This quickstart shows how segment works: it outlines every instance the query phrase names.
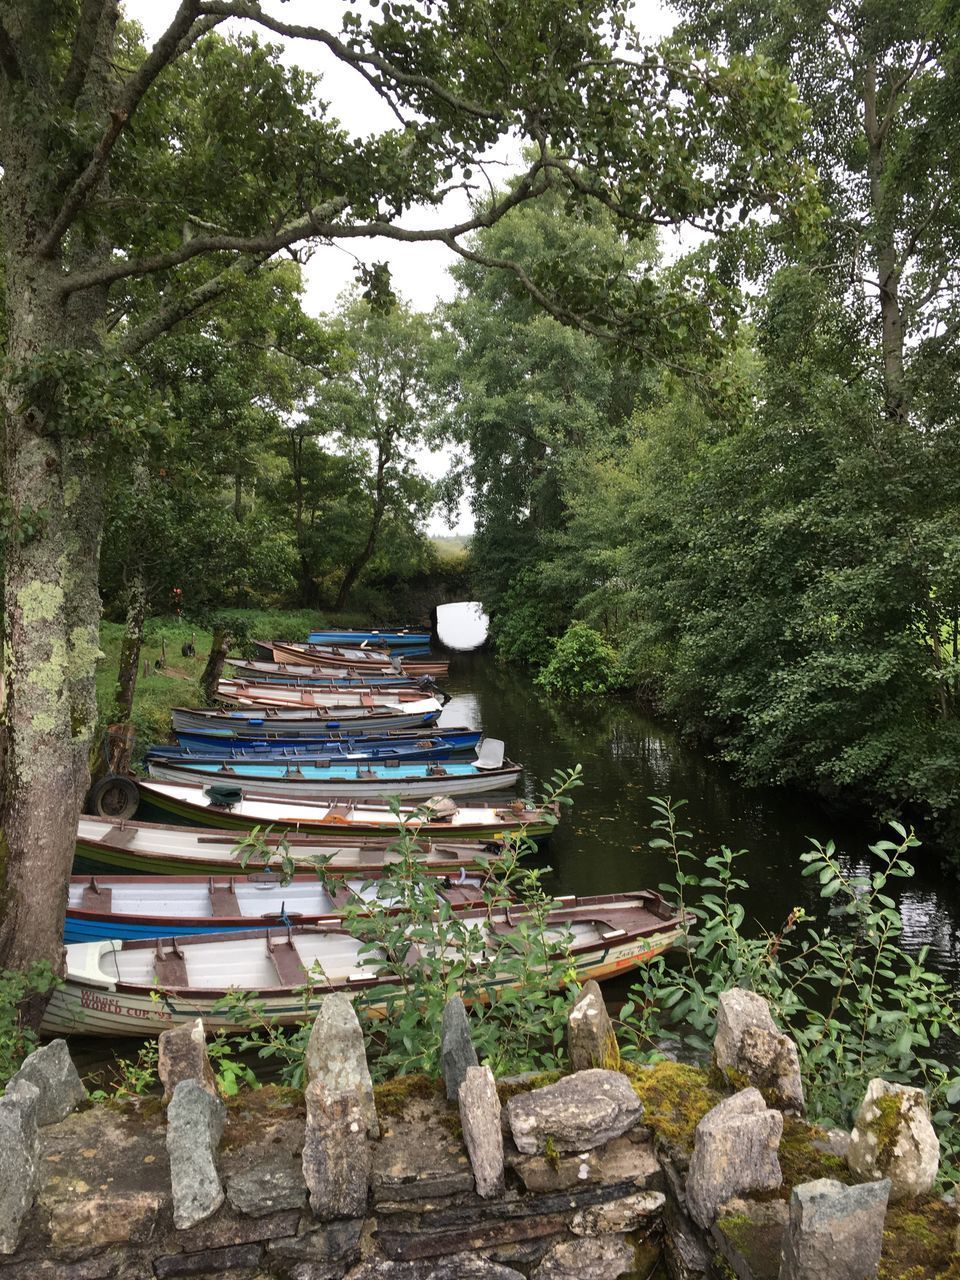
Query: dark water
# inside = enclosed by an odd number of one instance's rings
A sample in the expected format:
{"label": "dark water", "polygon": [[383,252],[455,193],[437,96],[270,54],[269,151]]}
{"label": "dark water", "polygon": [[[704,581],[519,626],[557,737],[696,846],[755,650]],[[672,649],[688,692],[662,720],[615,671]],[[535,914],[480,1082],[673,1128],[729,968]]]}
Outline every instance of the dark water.
{"label": "dark water", "polygon": [[[794,905],[821,916],[824,910],[811,879],[802,879],[799,855],[809,847],[809,838],[834,839],[849,868],[865,868],[872,860],[867,846],[891,834],[878,823],[828,812],[811,800],[783,790],[751,790],[738,785],[729,772],[680,739],[670,724],[649,718],[617,700],[590,707],[546,699],[527,676],[497,665],[488,655],[453,655],[447,689],[453,696],[439,723],[475,725],[505,741],[507,757],[525,766],[523,786],[529,799],[538,797],[555,770],[582,764],[585,783],[574,792],[574,807],[551,839],[545,855],[551,869],[546,886],[555,893],[591,894],[654,887],[674,876],[662,853],[648,848],[653,816],[650,794],[687,800],[679,824],[693,833],[692,850],[705,857],[723,845],[750,850],[737,867],[751,887],[742,897],[749,925],[778,930]],[[904,924],[903,944],[912,952],[928,944],[930,967],[960,979],[960,881],[923,847],[910,856],[918,871],[914,879],[895,882]]]}

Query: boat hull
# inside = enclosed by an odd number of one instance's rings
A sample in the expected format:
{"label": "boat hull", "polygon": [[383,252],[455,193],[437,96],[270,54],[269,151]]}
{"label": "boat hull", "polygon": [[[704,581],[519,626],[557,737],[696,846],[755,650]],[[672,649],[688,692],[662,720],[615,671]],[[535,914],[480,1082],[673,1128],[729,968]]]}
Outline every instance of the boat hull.
{"label": "boat hull", "polygon": [[343,769],[325,779],[321,775],[328,771],[316,766],[292,764],[301,774],[309,772],[309,777],[286,778],[282,775],[289,766],[281,764],[272,772],[265,772],[270,767],[236,762],[227,765],[225,771],[214,764],[206,765],[202,762],[172,762],[149,760],[148,765],[149,776],[158,780],[193,783],[201,780],[213,783],[248,784],[255,787],[260,794],[289,800],[293,802],[349,798],[385,802],[393,798],[425,801],[436,795],[453,796],[481,795],[509,791],[516,787],[521,771],[519,765],[461,774],[448,771],[441,776],[430,776],[421,768],[422,777],[404,774],[402,764],[392,771],[379,766],[380,777],[368,778],[356,776],[364,767]]}
{"label": "boat hull", "polygon": [[[67,975],[64,984],[53,993],[45,1014],[42,1029],[46,1035],[80,1034],[112,1036],[153,1035],[201,1016],[208,1031],[239,1031],[251,1022],[236,1002],[232,1008],[222,1000],[233,989],[244,995],[247,989],[175,987],[168,983],[118,981],[110,976],[111,963],[118,973],[128,947],[136,948],[145,971],[153,961],[151,941],[110,941],[70,947],[67,952]],[[581,982],[629,972],[681,942],[684,932],[682,919],[674,916],[648,922],[643,929],[610,928],[609,933],[573,947],[569,953],[572,968]],[[289,1025],[310,1020],[329,991],[342,991],[378,1012],[384,1012],[385,987],[403,992],[399,978],[386,980],[371,971],[353,968],[336,976],[326,975],[320,987],[303,986],[263,989],[252,988],[264,1017],[274,1024]],[[259,930],[192,938],[177,934],[186,956],[192,947],[249,947],[270,954],[270,947],[302,947],[305,939],[318,930]],[[345,953],[356,954],[358,943],[335,926],[326,932],[332,941],[340,940]],[[485,985],[486,998],[511,984],[509,978],[491,973]],[[605,898],[580,900],[577,904],[607,904],[630,895],[610,895]],[[571,913],[556,913],[563,923]]]}
{"label": "boat hull", "polygon": [[[64,932],[64,944],[112,939],[134,939],[194,936],[211,933],[234,933],[268,925],[318,925],[324,921],[342,925],[345,909],[394,913],[398,910],[376,892],[377,877],[338,878],[332,886],[321,884],[316,875],[300,875],[285,881],[276,875],[239,876],[72,876]],[[453,910],[475,909],[481,903],[486,867],[471,875],[436,878],[437,891]]]}
{"label": "boat hull", "polygon": [[[260,831],[263,847],[276,850],[269,861],[253,853],[244,868],[235,847],[243,837],[242,832],[197,826],[182,827],[169,824],[112,820],[84,815],[79,819],[76,843],[76,860],[88,870],[174,876],[260,874],[279,862],[280,833]],[[354,841],[329,830],[303,835],[293,834],[286,838],[286,855],[298,870],[313,871],[321,858],[326,877],[355,875],[373,879],[401,858],[389,841]],[[460,876],[491,865],[499,855],[498,844],[417,841],[412,848],[422,872],[442,876]]]}
{"label": "boat hull", "polygon": [[338,713],[318,708],[246,708],[224,713],[211,713],[185,708],[174,708],[172,713],[173,732],[190,731],[212,725],[229,731],[231,736],[261,738],[265,729],[281,728],[286,738],[316,737],[318,733],[333,731],[369,734],[391,729],[428,729],[436,723],[440,713],[440,707],[427,712],[372,713],[362,708],[349,708]]}
{"label": "boat hull", "polygon": [[365,751],[369,749],[400,750],[426,742],[435,743],[458,754],[474,752],[483,737],[481,730],[442,727],[425,734],[422,729],[373,734],[360,732],[351,735],[332,730],[329,734],[304,735],[294,739],[284,735],[282,730],[261,730],[257,737],[239,740],[230,729],[214,727],[204,729],[175,731],[174,737],[180,745],[197,752],[210,751],[219,753],[232,748],[270,752],[315,752],[323,756]]}
{"label": "boat hull", "polygon": [[[554,828],[556,811],[498,809],[488,806],[459,810],[448,820],[430,821],[414,817],[412,809],[402,810],[398,816],[385,807],[351,805],[295,804],[260,795],[256,787],[241,786],[243,800],[228,809],[213,804],[200,785],[138,781],[141,803],[137,815],[141,820],[172,820],[226,829],[246,830],[270,825],[277,831],[323,832],[350,841],[367,839],[394,840],[405,830],[421,837],[443,841],[486,840],[502,841],[512,837],[546,838]],[[351,814],[337,813],[338,809],[347,809]]]}

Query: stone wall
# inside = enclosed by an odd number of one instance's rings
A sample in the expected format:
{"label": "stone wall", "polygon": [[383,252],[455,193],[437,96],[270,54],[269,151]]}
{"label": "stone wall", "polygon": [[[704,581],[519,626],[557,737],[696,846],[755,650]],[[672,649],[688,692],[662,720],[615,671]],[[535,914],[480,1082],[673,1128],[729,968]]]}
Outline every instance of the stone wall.
{"label": "stone wall", "polygon": [[[405,1077],[373,1090],[352,1005],[341,995],[326,998],[306,1055],[306,1092],[270,1086],[224,1102],[217,1096],[200,1023],[163,1034],[159,1060],[165,1095],[122,1106],[88,1103],[62,1040],[32,1054],[0,1100],[0,1280],[175,1280],[179,1277],[231,1277],[255,1280],[648,1280],[661,1259],[673,1280],[737,1276],[743,1280],[858,1280],[883,1279],[960,1274],[955,1206],[932,1193],[937,1147],[920,1091],[873,1081],[851,1134],[822,1132],[804,1123],[795,1051],[751,992],[729,991],[722,1004],[713,1074],[668,1062],[648,1069],[622,1064],[598,988],[591,984],[570,1013],[571,1075],[494,1080],[488,1068],[477,1064],[462,1003],[450,1002],[442,1030],[444,1080]],[[917,1222],[922,1222],[929,1262],[921,1262],[916,1243]]]}

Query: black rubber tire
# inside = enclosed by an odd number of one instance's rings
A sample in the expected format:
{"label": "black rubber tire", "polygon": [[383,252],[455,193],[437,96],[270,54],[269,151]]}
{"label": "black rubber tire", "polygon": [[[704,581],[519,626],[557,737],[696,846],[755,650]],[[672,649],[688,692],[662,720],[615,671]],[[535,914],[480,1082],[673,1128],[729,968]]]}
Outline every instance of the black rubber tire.
{"label": "black rubber tire", "polygon": [[139,789],[132,778],[115,774],[108,774],[93,785],[87,799],[87,811],[97,816],[121,820],[133,818],[139,805],[140,797]]}

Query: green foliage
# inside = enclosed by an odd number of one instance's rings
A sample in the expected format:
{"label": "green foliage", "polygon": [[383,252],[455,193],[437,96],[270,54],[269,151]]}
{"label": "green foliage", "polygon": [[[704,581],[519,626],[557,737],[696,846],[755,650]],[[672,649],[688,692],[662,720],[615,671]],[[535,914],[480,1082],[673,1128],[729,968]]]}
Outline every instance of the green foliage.
{"label": "green foliage", "polygon": [[16,1071],[25,1057],[38,1046],[38,1036],[23,1015],[24,1006],[34,997],[45,997],[59,985],[60,981],[49,964],[45,962],[38,962],[24,970],[0,970],[0,1084],[5,1084]]}
{"label": "green foliage", "polygon": [[657,817],[652,826],[660,833],[649,842],[675,867],[676,884],[659,886],[689,915],[693,927],[684,958],[675,968],[660,957],[648,966],[620,1015],[636,1055],[657,1056],[650,1046],[676,1042],[702,1057],[710,1054],[719,994],[736,985],[755,991],[768,1000],[777,1023],[797,1042],[808,1117],[812,1122],[849,1127],[870,1079],[877,1076],[926,1088],[945,1158],[941,1174],[948,1182],[960,1179],[960,1134],[952,1108],[960,1097],[960,1077],[936,1055],[939,1043],[960,1037],[960,998],[946,979],[926,968],[926,948],[912,956],[899,944],[904,928],[892,889],[915,873],[905,855],[920,844],[913,834],[895,822],[896,841],[881,840],[871,847],[872,863],[865,871],[850,870],[833,845],[816,842],[801,857],[804,876],[815,878],[830,923],[821,926],[796,906],[777,933],[749,934],[739,893],[748,887],[737,866],[744,853],[724,848],[702,862],[686,846],[692,835],[678,825],[679,802],[651,797]]}
{"label": "green foliage", "polygon": [[[510,929],[490,935],[483,930],[484,918],[471,919],[440,896],[438,879],[425,873],[416,853],[413,831],[404,831],[394,846],[399,858],[362,889],[369,901],[346,911],[344,926],[360,943],[361,962],[379,981],[358,993],[355,1005],[366,1039],[373,1078],[412,1074],[437,1075],[440,1070],[440,1029],[444,1004],[458,993],[471,1008],[472,1034],[480,1056],[499,1074],[560,1066],[569,998],[560,989],[576,980],[569,953],[571,936],[566,929],[548,925],[547,917],[554,904],[541,887],[542,872],[521,867],[520,860],[534,845],[523,835],[508,842],[502,860],[484,881],[481,906],[502,912],[515,893],[520,901]],[[300,1084],[303,1078],[303,1057],[312,1022],[307,1018],[291,1031],[272,1026],[256,993],[230,993],[218,1007],[251,1026],[236,1042],[237,1051],[253,1051],[260,1059],[278,1061],[285,1084]],[[580,781],[580,767],[555,775],[544,801],[567,805]],[[323,974],[315,974],[300,993],[305,1005],[324,988]],[[316,870],[323,877],[322,859]]]}
{"label": "green foliage", "polygon": [[584,697],[606,693],[617,687],[619,683],[616,652],[603,636],[584,622],[573,622],[556,642],[550,660],[537,676],[536,683],[549,693],[569,697]]}

